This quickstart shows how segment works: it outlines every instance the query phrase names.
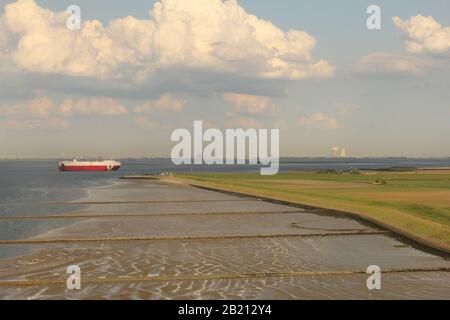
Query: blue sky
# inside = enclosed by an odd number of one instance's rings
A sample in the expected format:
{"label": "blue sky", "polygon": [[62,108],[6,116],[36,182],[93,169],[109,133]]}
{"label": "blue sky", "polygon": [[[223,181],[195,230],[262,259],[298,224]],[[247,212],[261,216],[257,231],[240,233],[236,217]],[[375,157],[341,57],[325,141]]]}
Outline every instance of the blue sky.
{"label": "blue sky", "polygon": [[[263,49],[272,39],[264,40],[248,35],[247,16],[234,25],[221,25],[238,18],[232,16],[237,7],[220,7],[225,18],[218,15],[217,32],[212,35],[198,15],[202,8],[185,8],[156,28],[164,29],[168,40],[153,38],[149,45],[146,41],[146,33],[137,35],[135,25],[129,21],[122,23],[119,36],[107,24],[130,15],[142,21],[152,21],[149,13],[156,1],[89,1],[35,1],[40,9],[22,0],[31,11],[44,15],[43,8],[59,13],[73,3],[80,6],[84,23],[95,19],[103,23],[102,32],[111,38],[114,46],[98,48],[90,36],[68,34],[55,22],[44,26],[38,18],[21,19],[21,10],[10,10],[6,18],[3,7],[16,1],[0,1],[1,12],[0,29],[7,35],[3,49],[0,32],[0,138],[0,157],[47,157],[98,156],[109,157],[144,156],[170,156],[170,133],[176,127],[192,128],[193,120],[202,120],[210,126],[222,128],[245,126],[250,127],[281,128],[281,156],[328,156],[332,147],[345,147],[351,156],[450,156],[450,61],[450,32],[450,3],[444,0],[384,1],[296,1],[242,0],[237,3],[249,15],[268,21],[286,37],[291,29],[304,32],[315,40],[315,46],[308,46],[309,38],[297,37],[289,42],[280,40]],[[177,18],[196,21],[199,31],[191,35],[193,44],[208,37],[218,44],[220,61],[199,47],[190,60],[191,50],[186,45],[181,50],[166,30],[178,29]],[[382,30],[369,31],[366,26],[366,8],[373,3],[381,7]],[[84,49],[75,55],[63,51],[74,41],[81,41]],[[436,21],[442,27],[417,39],[418,32]],[[284,65],[282,72],[268,62],[273,56]],[[162,6],[165,14],[179,6],[172,0],[171,5]],[[49,61],[32,53],[37,48],[48,55]],[[414,42],[423,49],[413,51],[404,41]],[[39,42],[51,32],[59,35],[44,41],[46,48]],[[257,24],[254,28],[261,34],[272,35],[261,26]],[[66,57],[56,64],[52,54],[60,53]],[[133,48],[133,56],[128,52],[120,56],[121,48]],[[27,38],[31,43],[27,48],[19,45]],[[84,63],[92,63],[92,68],[77,67]],[[397,15],[402,23],[395,24],[392,19]],[[322,60],[327,63],[320,68],[317,63]],[[135,53],[137,42],[142,52]],[[140,72],[146,68],[144,81]],[[242,42],[233,42],[241,36]],[[105,111],[105,105],[113,106]]]}

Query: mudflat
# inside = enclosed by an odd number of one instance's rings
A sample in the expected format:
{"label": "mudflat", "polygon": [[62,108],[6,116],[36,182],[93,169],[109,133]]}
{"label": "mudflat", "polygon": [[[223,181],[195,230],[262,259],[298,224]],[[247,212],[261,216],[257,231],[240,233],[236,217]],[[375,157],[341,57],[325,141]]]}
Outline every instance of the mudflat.
{"label": "mudflat", "polygon": [[[433,254],[421,248],[408,245],[391,233],[360,221],[321,210],[305,209],[264,201],[257,198],[232,195],[163,181],[143,180],[121,180],[112,185],[89,189],[89,197],[74,202],[48,205],[74,205],[74,211],[56,216],[38,216],[24,215],[2,218],[10,223],[47,223],[55,220],[63,222],[60,226],[32,238],[20,239],[4,236],[0,241],[0,250],[21,252],[25,247],[28,253],[0,260],[0,298],[5,299],[450,299],[450,262],[445,257]],[[379,265],[382,273],[382,290],[368,290],[366,268],[371,265]],[[66,289],[66,267],[77,264],[81,270],[81,290]]]}

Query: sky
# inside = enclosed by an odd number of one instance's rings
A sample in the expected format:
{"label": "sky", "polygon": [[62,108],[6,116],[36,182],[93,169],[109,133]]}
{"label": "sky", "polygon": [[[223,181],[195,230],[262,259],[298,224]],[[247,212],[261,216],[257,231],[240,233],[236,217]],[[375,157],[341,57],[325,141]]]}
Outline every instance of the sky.
{"label": "sky", "polygon": [[[178,128],[193,129],[193,120],[201,120],[207,128],[280,128],[280,156],[329,156],[332,148],[345,148],[348,156],[371,157],[394,156],[427,157],[448,157],[450,153],[450,3],[446,0],[329,1],[269,0],[160,0],[101,1],[95,0],[24,0],[10,1],[0,0],[0,158],[146,157],[169,157],[174,143],[170,141],[171,132]],[[371,4],[381,8],[381,30],[369,30],[366,22],[369,16],[366,11]],[[67,28],[67,21],[73,22],[66,10],[71,5],[78,5],[81,11],[81,28]]]}

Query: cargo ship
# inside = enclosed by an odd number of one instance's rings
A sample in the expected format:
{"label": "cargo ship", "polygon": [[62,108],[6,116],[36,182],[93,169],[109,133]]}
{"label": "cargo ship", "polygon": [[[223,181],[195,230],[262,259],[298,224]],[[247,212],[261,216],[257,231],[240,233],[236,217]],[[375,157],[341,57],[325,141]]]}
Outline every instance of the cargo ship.
{"label": "cargo ship", "polygon": [[62,171],[116,171],[121,167],[121,163],[116,161],[111,160],[91,161],[79,161],[75,159],[71,161],[63,161],[59,162],[59,170]]}

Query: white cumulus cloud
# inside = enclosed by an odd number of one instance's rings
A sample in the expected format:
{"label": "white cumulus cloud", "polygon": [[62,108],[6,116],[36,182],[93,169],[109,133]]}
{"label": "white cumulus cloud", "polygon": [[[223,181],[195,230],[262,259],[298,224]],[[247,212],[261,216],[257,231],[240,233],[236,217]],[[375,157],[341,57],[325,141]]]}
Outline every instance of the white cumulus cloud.
{"label": "white cumulus cloud", "polygon": [[444,27],[440,24],[431,16],[426,16],[419,15],[411,17],[409,20],[402,20],[399,16],[393,17],[394,24],[406,34],[409,39],[405,42],[407,51],[411,53],[445,53],[450,52],[450,27]]}
{"label": "white cumulus cloud", "polygon": [[155,71],[173,68],[191,68],[268,79],[286,79],[295,80],[332,77],[335,68],[327,61],[313,58],[311,53],[316,44],[316,39],[304,31],[296,30],[283,31],[271,23],[248,13],[234,0],[162,0],[156,3],[149,13],[149,19],[138,19],[131,16],[110,21],[106,26],[97,20],[88,20],[83,23],[81,30],[72,31],[66,28],[66,20],[69,15],[65,12],[55,12],[41,7],[33,0],[18,0],[5,6],[5,11],[0,20],[0,57],[7,59],[22,70],[40,73],[115,79],[119,78],[146,79]]}

